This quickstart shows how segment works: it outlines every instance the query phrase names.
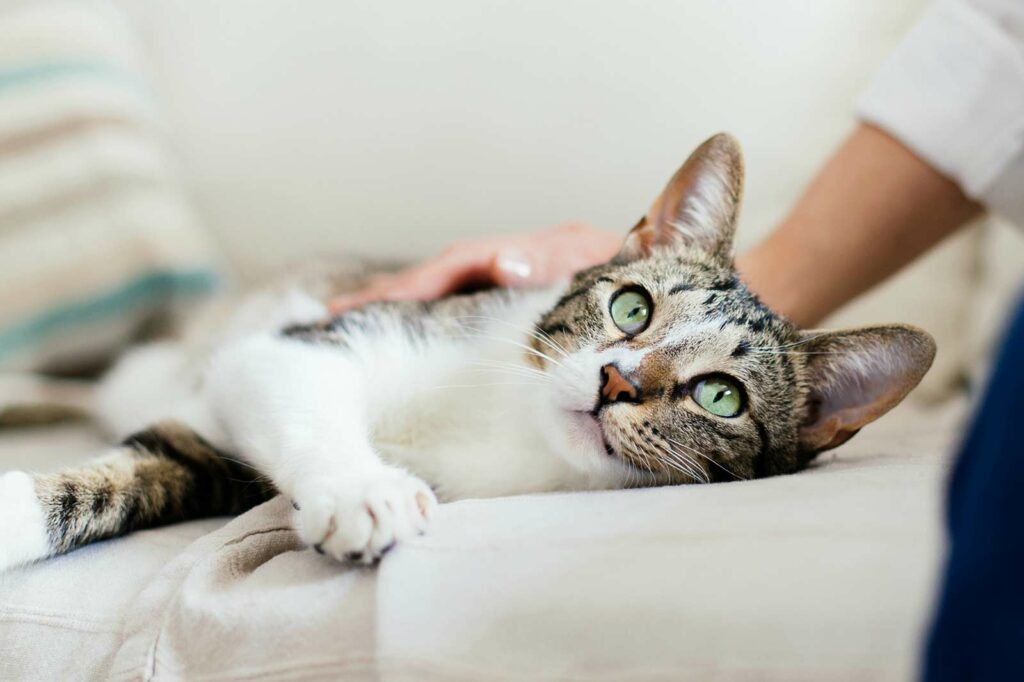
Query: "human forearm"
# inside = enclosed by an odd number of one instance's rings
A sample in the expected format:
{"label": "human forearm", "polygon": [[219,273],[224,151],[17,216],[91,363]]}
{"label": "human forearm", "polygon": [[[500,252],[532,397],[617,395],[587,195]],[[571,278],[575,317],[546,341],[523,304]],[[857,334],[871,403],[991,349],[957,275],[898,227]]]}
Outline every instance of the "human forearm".
{"label": "human forearm", "polygon": [[769,305],[803,326],[811,326],[844,304],[883,280],[955,231],[980,211],[980,206],[966,197],[957,185],[934,170],[889,135],[869,125],[861,123],[821,171],[782,224],[765,241],[737,259],[738,268],[749,286]]}

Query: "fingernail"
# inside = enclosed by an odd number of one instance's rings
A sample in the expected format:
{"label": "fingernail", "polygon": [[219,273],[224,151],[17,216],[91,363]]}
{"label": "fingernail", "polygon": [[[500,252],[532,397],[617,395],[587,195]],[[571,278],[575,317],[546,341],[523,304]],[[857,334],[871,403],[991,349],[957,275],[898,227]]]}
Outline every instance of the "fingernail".
{"label": "fingernail", "polygon": [[525,283],[529,281],[532,274],[532,267],[530,263],[522,252],[510,249],[501,252],[497,255],[496,262],[496,269],[502,273],[503,284],[514,285]]}

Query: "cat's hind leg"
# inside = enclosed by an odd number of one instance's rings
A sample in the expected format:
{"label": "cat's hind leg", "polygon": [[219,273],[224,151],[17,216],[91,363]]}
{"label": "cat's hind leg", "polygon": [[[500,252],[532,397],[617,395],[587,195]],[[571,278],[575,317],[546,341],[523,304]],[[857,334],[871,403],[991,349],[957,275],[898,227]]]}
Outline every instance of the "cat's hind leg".
{"label": "cat's hind leg", "polygon": [[63,553],[92,542],[120,536],[133,531],[191,519],[238,514],[272,497],[277,491],[248,466],[228,456],[186,426],[169,421],[134,434],[108,454],[82,466],[54,473],[33,475],[16,471],[0,475],[0,569]]}

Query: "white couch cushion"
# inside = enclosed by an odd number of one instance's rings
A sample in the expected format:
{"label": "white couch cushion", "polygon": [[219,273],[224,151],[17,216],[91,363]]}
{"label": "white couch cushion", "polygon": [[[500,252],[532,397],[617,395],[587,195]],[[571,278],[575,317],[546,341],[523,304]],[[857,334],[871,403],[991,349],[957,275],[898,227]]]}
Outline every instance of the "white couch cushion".
{"label": "white couch cushion", "polygon": [[[116,678],[302,679],[320,677],[399,680],[556,679],[587,680],[902,680],[912,676],[931,598],[941,549],[940,500],[948,448],[959,421],[956,410],[919,412],[904,406],[805,473],[760,481],[657,489],[471,500],[442,506],[433,532],[390,553],[376,571],[344,568],[300,547],[288,526],[289,506],[279,498],[220,528],[217,521],[161,529],[106,543],[0,577],[0,649],[19,652],[0,661],[0,678],[38,677],[38,670],[59,671],[62,680],[112,674]],[[53,439],[37,433],[37,449]]]}

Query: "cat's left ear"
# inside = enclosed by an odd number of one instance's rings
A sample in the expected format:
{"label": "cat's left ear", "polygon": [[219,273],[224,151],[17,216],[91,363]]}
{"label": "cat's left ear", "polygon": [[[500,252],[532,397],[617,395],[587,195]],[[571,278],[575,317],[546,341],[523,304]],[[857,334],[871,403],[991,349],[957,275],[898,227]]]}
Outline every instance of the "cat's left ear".
{"label": "cat's left ear", "polygon": [[629,234],[617,258],[626,262],[648,256],[655,247],[670,246],[693,247],[727,259],[731,252],[735,225],[740,203],[743,181],[743,163],[741,149],[736,139],[727,133],[719,133],[706,141],[695,150],[673,177],[646,214]]}
{"label": "cat's left ear", "polygon": [[804,419],[798,431],[803,452],[817,452],[838,446],[856,434],[858,430],[895,407],[919,382],[932,364],[936,349],[934,339],[923,330],[907,325],[867,327],[835,331],[803,331],[803,342],[792,346],[791,351],[802,355],[806,360],[806,380],[809,391],[806,398]]}

